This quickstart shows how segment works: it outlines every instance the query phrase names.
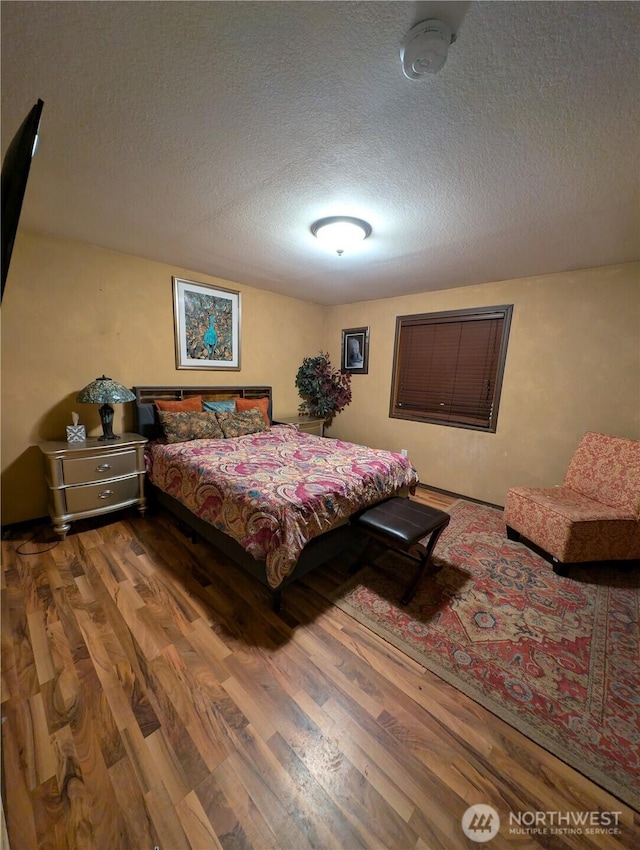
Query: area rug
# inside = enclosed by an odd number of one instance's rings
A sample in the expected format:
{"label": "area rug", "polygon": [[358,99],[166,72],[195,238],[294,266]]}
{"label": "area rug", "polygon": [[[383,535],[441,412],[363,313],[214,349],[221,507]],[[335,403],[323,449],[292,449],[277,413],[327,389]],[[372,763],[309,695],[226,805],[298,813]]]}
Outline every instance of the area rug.
{"label": "area rug", "polygon": [[404,557],[387,551],[331,594],[336,605],[409,656],[635,809],[640,809],[640,589],[639,570],[612,566],[574,568],[569,579],[556,576],[548,563],[521,543],[507,540],[501,510],[461,500],[450,507],[451,520],[433,552],[436,561],[444,566],[436,575],[424,578],[412,602],[403,609],[398,600],[415,567]]}

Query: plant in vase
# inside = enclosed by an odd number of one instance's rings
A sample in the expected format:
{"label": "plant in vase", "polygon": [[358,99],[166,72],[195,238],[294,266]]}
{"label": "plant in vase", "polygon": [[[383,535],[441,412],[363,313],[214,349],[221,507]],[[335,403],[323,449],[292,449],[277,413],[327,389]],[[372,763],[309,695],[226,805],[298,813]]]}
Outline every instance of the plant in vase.
{"label": "plant in vase", "polygon": [[339,369],[332,367],[328,353],[321,352],[316,357],[305,357],[296,375],[295,384],[300,396],[303,400],[299,407],[299,414],[323,418],[326,425],[330,424],[335,415],[341,411],[350,403],[352,398],[351,387],[351,376],[349,372],[341,373]]}

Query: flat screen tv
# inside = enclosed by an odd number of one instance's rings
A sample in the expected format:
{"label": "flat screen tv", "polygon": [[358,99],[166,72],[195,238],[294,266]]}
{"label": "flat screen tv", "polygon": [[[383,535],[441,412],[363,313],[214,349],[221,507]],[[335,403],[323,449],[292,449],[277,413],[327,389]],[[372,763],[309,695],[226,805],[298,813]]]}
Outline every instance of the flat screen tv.
{"label": "flat screen tv", "polygon": [[0,302],[3,295],[26,188],[32,157],[36,151],[40,121],[44,101],[39,99],[31,109],[10,143],[3,160],[1,178],[1,281]]}

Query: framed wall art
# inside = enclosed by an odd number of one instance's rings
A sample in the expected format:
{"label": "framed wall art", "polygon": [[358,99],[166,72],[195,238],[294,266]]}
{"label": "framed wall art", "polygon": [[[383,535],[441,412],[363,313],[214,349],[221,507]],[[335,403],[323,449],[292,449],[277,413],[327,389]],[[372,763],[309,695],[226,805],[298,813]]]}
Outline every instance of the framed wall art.
{"label": "framed wall art", "polygon": [[369,327],[346,329],[342,331],[342,345],[341,372],[349,372],[353,374],[368,374],[369,348]]}
{"label": "framed wall art", "polygon": [[176,363],[177,369],[240,370],[240,292],[212,285],[195,282],[173,277]]}

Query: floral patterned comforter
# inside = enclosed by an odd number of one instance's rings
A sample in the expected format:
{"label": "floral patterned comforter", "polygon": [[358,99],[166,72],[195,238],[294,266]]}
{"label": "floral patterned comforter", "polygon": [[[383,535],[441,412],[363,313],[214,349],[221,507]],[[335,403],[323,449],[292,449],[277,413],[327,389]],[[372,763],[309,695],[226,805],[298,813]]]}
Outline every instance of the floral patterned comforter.
{"label": "floral patterned comforter", "polygon": [[147,469],[150,482],[183,504],[194,514],[235,539],[256,559],[265,560],[267,581],[273,589],[292,571],[303,548],[307,543],[353,513],[394,494],[402,488],[416,486],[419,477],[408,459],[398,454],[341,441],[313,436],[287,426],[276,426],[267,431],[231,439],[201,440],[170,444],[157,441],[149,445],[147,453]]}

